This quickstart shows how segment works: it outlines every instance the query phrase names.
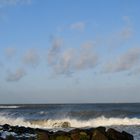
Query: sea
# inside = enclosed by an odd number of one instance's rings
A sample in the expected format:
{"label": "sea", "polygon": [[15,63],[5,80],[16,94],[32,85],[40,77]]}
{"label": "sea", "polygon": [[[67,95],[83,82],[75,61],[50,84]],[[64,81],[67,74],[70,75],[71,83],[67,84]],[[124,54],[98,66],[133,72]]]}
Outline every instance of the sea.
{"label": "sea", "polygon": [[111,104],[113,103],[109,103],[107,104],[20,104],[4,105],[0,104],[0,125],[7,124],[13,125],[14,126],[18,125],[21,126],[46,129],[52,131],[56,131],[61,130],[68,131],[75,128],[88,128],[93,127],[104,126],[108,129],[109,128],[114,128],[117,130],[121,131],[125,131],[133,135],[134,136],[134,140],[140,140],[140,103],[119,103]]}

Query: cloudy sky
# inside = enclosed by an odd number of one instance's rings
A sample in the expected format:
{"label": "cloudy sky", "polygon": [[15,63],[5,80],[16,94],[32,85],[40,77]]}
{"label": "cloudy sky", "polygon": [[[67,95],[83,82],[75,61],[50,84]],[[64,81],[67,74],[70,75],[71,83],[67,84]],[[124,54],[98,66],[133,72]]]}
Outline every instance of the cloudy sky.
{"label": "cloudy sky", "polygon": [[137,0],[88,0],[20,0],[0,0],[0,103],[84,103],[111,102],[115,103],[122,102],[140,102],[140,20],[139,16],[140,10],[139,8],[140,2]]}

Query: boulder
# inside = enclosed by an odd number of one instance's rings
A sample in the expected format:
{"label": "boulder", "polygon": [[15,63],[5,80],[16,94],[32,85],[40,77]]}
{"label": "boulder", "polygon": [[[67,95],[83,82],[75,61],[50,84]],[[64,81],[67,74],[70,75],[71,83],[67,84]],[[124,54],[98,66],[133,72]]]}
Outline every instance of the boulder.
{"label": "boulder", "polygon": [[[102,133],[102,130],[96,129],[93,131],[93,134],[91,140],[109,140],[109,139],[104,131]],[[118,138],[118,140],[119,140],[119,139]]]}
{"label": "boulder", "polygon": [[74,140],[80,140],[80,135],[79,137],[80,130],[79,129],[75,129],[70,131],[71,139]]}
{"label": "boulder", "polygon": [[10,129],[10,125],[6,124],[2,126],[4,131],[8,131]]}
{"label": "boulder", "polygon": [[125,135],[121,135],[123,134],[119,132],[111,128],[107,130],[107,134],[110,139],[113,140],[126,140],[124,136]]}
{"label": "boulder", "polygon": [[122,133],[126,140],[134,140],[133,136],[130,134],[124,131],[122,131]]}
{"label": "boulder", "polygon": [[103,133],[106,133],[106,128],[101,126],[94,129],[98,130]]}
{"label": "boulder", "polygon": [[16,138],[14,136],[10,135],[6,137],[6,140],[16,140]]}
{"label": "boulder", "polygon": [[49,139],[51,140],[71,140],[70,136],[62,135],[57,135],[59,136],[54,136]]}
{"label": "boulder", "polygon": [[79,133],[80,140],[90,140],[90,137],[86,132],[82,131]]}
{"label": "boulder", "polygon": [[64,134],[60,133],[62,134],[57,134],[49,135],[49,140],[71,140],[71,139],[70,135],[66,134],[62,133]]}
{"label": "boulder", "polygon": [[71,127],[70,123],[68,122],[63,122],[61,125],[61,127],[66,128]]}
{"label": "boulder", "polygon": [[27,129],[28,133],[33,134],[35,134],[35,129],[29,127],[25,128]]}
{"label": "boulder", "polygon": [[47,132],[42,132],[44,131],[40,132],[42,131],[39,132],[38,130],[37,135],[37,140],[49,140],[49,137]]}
{"label": "boulder", "polygon": [[[62,131],[53,132],[41,129],[36,129],[28,127],[11,126],[7,124],[0,126],[2,132],[4,131],[11,132],[13,132],[17,134],[15,135],[7,135],[6,139],[4,139],[2,138],[2,134],[1,132],[0,135],[0,140],[35,140],[33,139],[40,140],[134,140],[133,136],[125,131],[119,132],[116,130],[111,128],[106,131],[106,129],[105,127],[89,128],[85,129],[81,128],[77,129],[74,129],[68,132]],[[63,122],[63,127],[69,127],[69,122]],[[34,135],[29,135],[32,134]],[[11,134],[13,133],[9,133]]]}

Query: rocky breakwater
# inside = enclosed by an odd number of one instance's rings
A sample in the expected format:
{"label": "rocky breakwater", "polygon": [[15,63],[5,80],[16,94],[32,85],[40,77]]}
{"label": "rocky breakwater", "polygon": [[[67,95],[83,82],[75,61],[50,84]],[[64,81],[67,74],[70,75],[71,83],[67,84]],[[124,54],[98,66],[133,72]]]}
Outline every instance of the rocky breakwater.
{"label": "rocky breakwater", "polygon": [[85,129],[74,129],[68,132],[61,131],[53,132],[45,130],[39,129],[35,129],[27,127],[11,126],[7,124],[0,126],[0,140],[134,140],[132,135],[124,131],[122,132],[120,132],[111,128],[106,130],[106,128],[105,127],[101,127]]}

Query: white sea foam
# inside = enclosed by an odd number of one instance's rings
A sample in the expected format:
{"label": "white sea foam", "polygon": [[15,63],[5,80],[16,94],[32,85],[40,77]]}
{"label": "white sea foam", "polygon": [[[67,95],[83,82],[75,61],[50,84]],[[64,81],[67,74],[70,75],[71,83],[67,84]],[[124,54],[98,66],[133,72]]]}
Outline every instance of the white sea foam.
{"label": "white sea foam", "polygon": [[140,119],[138,118],[110,118],[100,117],[84,121],[73,119],[68,118],[55,120],[44,120],[30,121],[26,121],[22,118],[14,118],[2,116],[0,116],[0,125],[9,124],[14,126],[16,125],[28,127],[39,128],[51,128],[62,127],[64,122],[68,122],[66,123],[70,124],[70,127],[76,127],[74,128],[83,127],[93,127],[104,126],[108,126],[117,125],[115,126],[122,125],[140,125]]}
{"label": "white sea foam", "polygon": [[12,135],[12,136],[16,136],[16,133],[14,132],[1,131],[1,138],[6,139],[6,137]]}
{"label": "white sea foam", "polygon": [[[140,119],[136,118],[111,118],[99,117],[97,118],[84,121],[73,119],[65,118],[67,119],[57,120],[48,120],[43,123],[42,121],[43,126],[53,127],[57,127],[62,126],[62,123],[67,122],[69,122],[72,128],[73,127],[92,127],[105,126],[120,125],[140,125]],[[34,124],[41,124],[41,121],[37,122]]]}
{"label": "white sea foam", "polygon": [[11,106],[13,105],[8,106],[2,105],[4,106],[0,106],[0,108],[5,108],[3,109],[10,108],[19,108],[21,106]]}
{"label": "white sea foam", "polygon": [[22,126],[31,126],[30,123],[30,122],[23,121],[25,120],[22,118],[13,118],[4,116],[0,116],[0,125],[8,124],[13,126],[17,125]]}

